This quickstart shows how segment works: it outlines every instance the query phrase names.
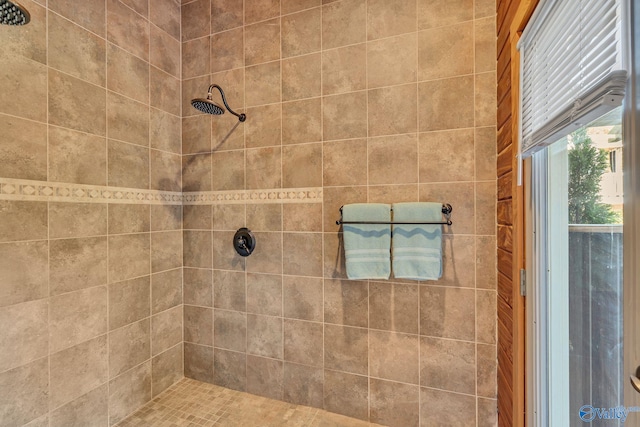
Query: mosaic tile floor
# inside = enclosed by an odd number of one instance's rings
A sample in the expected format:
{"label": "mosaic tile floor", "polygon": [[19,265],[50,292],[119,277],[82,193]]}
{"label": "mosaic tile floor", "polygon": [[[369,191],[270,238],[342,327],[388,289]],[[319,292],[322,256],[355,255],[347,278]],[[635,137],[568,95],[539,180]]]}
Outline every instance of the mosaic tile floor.
{"label": "mosaic tile floor", "polygon": [[244,393],[185,378],[180,381],[136,412],[118,424],[117,427],[206,427],[211,426],[244,427],[371,427],[380,425],[362,421],[331,413],[315,408],[301,406]]}

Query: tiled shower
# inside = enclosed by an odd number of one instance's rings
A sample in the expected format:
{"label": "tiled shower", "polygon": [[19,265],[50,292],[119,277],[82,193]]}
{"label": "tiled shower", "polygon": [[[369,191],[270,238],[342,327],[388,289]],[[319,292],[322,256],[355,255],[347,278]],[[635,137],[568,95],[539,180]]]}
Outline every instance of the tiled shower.
{"label": "tiled shower", "polygon": [[[483,0],[175,0],[21,0],[32,16],[24,28],[0,26],[0,325],[0,426],[111,426],[185,376],[230,388],[392,426],[496,425],[496,341],[495,2]],[[340,227],[336,225],[341,205],[359,202],[392,202],[435,201],[453,205],[452,226],[443,228],[444,273],[438,282],[346,280]],[[223,87],[231,108],[248,116],[243,124],[232,115],[208,116],[190,107],[190,99],[204,97],[211,82]],[[249,227],[258,239],[256,251],[246,259],[233,252],[232,237],[239,227]]]}

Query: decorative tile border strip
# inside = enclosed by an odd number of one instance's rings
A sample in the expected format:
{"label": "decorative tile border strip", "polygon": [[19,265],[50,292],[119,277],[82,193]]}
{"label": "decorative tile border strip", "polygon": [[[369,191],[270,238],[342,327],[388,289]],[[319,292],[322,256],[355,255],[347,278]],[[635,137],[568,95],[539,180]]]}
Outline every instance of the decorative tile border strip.
{"label": "decorative tile border strip", "polygon": [[191,192],[176,192],[78,184],[0,178],[0,200],[40,201],[84,203],[111,203],[136,204],[181,205],[244,204],[284,203],[322,203],[322,187],[306,188],[274,189],[223,191]]}
{"label": "decorative tile border strip", "polygon": [[218,191],[196,192],[187,192],[183,193],[183,204],[188,205],[231,204],[256,204],[279,203],[322,203],[322,188],[316,187],[314,188],[265,189],[252,190]]}
{"label": "decorative tile border strip", "polygon": [[182,193],[176,192],[115,187],[86,185],[69,183],[49,182],[0,178],[0,200],[43,201],[85,203],[110,203],[135,204],[182,205]]}

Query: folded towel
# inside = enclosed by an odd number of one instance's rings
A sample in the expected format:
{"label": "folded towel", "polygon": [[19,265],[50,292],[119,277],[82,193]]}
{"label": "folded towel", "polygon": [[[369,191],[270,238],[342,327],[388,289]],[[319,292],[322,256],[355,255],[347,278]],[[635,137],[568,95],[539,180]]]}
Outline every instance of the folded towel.
{"label": "folded towel", "polygon": [[[389,279],[391,269],[390,262],[391,230],[390,224],[343,224],[343,234],[347,275],[349,279]],[[342,215],[342,221],[390,221],[390,206],[386,204],[369,204],[362,203],[343,206]]]}
{"label": "folded towel", "polygon": [[[393,232],[392,260],[394,277],[415,280],[436,280],[442,276],[442,234],[441,225],[425,225],[394,225]],[[442,203],[395,203],[393,207],[393,222],[437,222],[442,221]]]}

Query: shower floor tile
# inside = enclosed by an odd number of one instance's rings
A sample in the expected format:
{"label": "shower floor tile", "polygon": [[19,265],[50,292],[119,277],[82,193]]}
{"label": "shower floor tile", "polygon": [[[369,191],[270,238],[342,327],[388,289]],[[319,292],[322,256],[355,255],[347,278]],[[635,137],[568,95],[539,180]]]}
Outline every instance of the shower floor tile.
{"label": "shower floor tile", "polygon": [[119,423],[116,427],[206,427],[210,426],[223,427],[278,427],[282,426],[293,427],[373,427],[378,425],[309,407],[292,404],[232,390],[186,378],[184,378],[134,413]]}

